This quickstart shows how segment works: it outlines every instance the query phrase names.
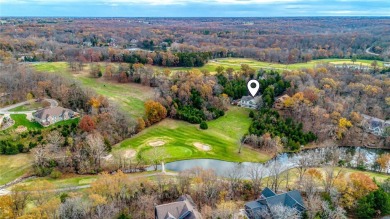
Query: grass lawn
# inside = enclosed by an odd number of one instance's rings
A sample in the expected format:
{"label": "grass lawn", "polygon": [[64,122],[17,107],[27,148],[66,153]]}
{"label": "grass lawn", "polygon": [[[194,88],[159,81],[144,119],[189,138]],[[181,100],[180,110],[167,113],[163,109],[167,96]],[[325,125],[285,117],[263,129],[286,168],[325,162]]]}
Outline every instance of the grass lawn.
{"label": "grass lawn", "polygon": [[6,184],[7,183],[32,171],[32,162],[33,160],[32,155],[28,154],[19,154],[15,155],[0,155],[0,185]]}
{"label": "grass lawn", "polygon": [[[242,152],[238,154],[238,141],[241,136],[246,133],[250,125],[251,120],[248,116],[249,110],[242,108],[232,107],[224,116],[214,121],[208,122],[209,130],[200,130],[198,126],[186,122],[169,119],[166,119],[161,122],[146,129],[132,138],[123,141],[113,148],[114,151],[122,152],[129,149],[135,150],[143,156],[148,157],[153,153],[153,147],[148,144],[157,141],[164,141],[165,144],[156,148],[159,154],[165,154],[167,158],[166,161],[171,161],[187,159],[208,158],[239,162],[243,161],[264,162],[271,158],[267,155],[263,154],[249,148],[243,147]],[[197,142],[211,147],[211,151],[204,151],[197,149],[193,144]]]}
{"label": "grass lawn", "polygon": [[30,104],[28,104],[16,107],[10,110],[12,112],[28,111],[35,110],[42,108],[43,108],[43,104],[39,102],[33,102]]}
{"label": "grass lawn", "polygon": [[32,122],[27,119],[25,114],[12,114],[11,117],[15,122],[14,126],[12,127],[17,128],[19,126],[24,126],[28,128],[29,129],[42,129],[43,127],[43,126],[36,122]]}
{"label": "grass lawn", "polygon": [[[154,99],[154,93],[153,88],[148,87],[133,83],[129,83],[121,84],[113,82],[106,81],[101,78],[98,79],[89,77],[89,74],[88,74],[90,66],[86,65],[82,71],[75,74],[70,71],[66,62],[48,62],[46,63],[34,63],[34,68],[39,71],[44,72],[54,73],[63,76],[67,78],[73,78],[80,82],[84,86],[93,90],[98,94],[103,95],[116,104],[124,111],[130,115],[134,117],[142,117],[144,114],[144,102],[149,99]],[[104,71],[104,64],[101,64],[103,73]]]}
{"label": "grass lawn", "polygon": [[25,185],[32,185],[37,181],[42,180],[46,180],[54,184],[55,188],[61,188],[72,187],[77,186],[88,185],[95,181],[98,177],[98,175],[83,175],[69,174],[71,175],[66,175],[58,179],[54,179],[49,177],[43,177],[31,179],[27,180],[22,183]]}

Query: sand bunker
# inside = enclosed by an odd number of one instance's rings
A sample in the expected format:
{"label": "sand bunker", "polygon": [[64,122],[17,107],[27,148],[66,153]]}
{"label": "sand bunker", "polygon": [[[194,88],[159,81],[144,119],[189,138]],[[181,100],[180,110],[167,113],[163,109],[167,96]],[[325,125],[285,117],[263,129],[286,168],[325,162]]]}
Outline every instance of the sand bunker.
{"label": "sand bunker", "polygon": [[148,143],[150,146],[155,147],[162,146],[166,143],[165,142],[161,140],[156,140],[158,141],[153,141]]}
{"label": "sand bunker", "polygon": [[208,145],[197,142],[196,141],[193,145],[200,150],[205,151],[210,151],[211,149],[212,148]]}
{"label": "sand bunker", "polygon": [[136,151],[131,149],[124,151],[123,156],[126,158],[131,158],[135,156],[136,155]]}

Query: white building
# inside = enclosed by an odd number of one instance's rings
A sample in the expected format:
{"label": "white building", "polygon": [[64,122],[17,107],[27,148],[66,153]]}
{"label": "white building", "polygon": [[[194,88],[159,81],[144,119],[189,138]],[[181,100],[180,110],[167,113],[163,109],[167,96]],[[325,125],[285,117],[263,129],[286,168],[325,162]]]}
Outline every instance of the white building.
{"label": "white building", "polygon": [[261,96],[254,96],[256,97],[248,96],[243,96],[240,101],[239,101],[237,105],[243,107],[247,108],[256,109],[260,107],[261,101]]}

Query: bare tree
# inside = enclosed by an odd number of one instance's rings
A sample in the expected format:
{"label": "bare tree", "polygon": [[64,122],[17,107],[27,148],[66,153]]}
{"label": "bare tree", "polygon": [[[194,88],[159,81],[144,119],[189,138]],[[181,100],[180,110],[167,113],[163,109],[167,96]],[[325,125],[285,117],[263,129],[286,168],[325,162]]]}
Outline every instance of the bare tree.
{"label": "bare tree", "polygon": [[237,190],[239,187],[243,176],[243,172],[244,170],[242,165],[240,164],[235,164],[234,167],[227,171],[226,175],[229,183],[229,193],[231,194],[232,198],[235,198]]}
{"label": "bare tree", "polygon": [[299,181],[301,182],[305,173],[306,172],[308,168],[318,165],[317,159],[316,158],[315,151],[308,151],[300,156],[295,160],[294,161],[295,166],[298,171],[299,177]]}
{"label": "bare tree", "polygon": [[346,212],[342,207],[338,206],[336,208],[332,208],[327,201],[322,201],[322,207],[323,213],[325,218],[336,219],[346,219]]}
{"label": "bare tree", "polygon": [[34,162],[35,166],[40,167],[44,167],[46,165],[46,161],[47,155],[45,148],[43,145],[40,145],[33,150],[34,158]]}
{"label": "bare tree", "polygon": [[286,206],[279,204],[275,205],[272,205],[268,208],[270,209],[264,209],[260,211],[255,213],[255,215],[265,219],[299,219],[301,218],[301,214],[300,213],[297,209]]}
{"label": "bare tree", "polygon": [[89,154],[93,160],[94,165],[96,166],[95,169],[96,170],[100,169],[101,165],[101,158],[105,153],[106,148],[105,147],[102,137],[99,133],[91,133],[93,134],[89,134],[86,138],[87,148]]}
{"label": "bare tree", "polygon": [[64,139],[62,135],[57,131],[56,130],[51,132],[47,135],[48,144],[49,143],[48,147],[50,151],[50,152],[54,153],[58,153],[59,152],[59,148],[62,143],[63,143]]}
{"label": "bare tree", "polygon": [[89,207],[86,202],[84,202],[81,198],[77,197],[78,198],[72,198],[66,199],[66,201],[65,202],[61,204],[60,208],[59,213],[61,219],[74,219],[85,218],[87,215]]}
{"label": "bare tree", "polygon": [[270,187],[277,193],[280,186],[283,181],[285,181],[286,180],[282,177],[282,173],[284,170],[282,165],[279,161],[275,160],[274,161],[270,163],[268,167],[269,175],[267,184],[270,184]]}
{"label": "bare tree", "polygon": [[139,197],[137,201],[137,205],[139,210],[137,211],[138,213],[138,217],[136,218],[146,219],[155,217],[154,216],[154,204],[155,204],[157,200],[155,196],[151,195],[143,195]]}
{"label": "bare tree", "polygon": [[247,171],[250,178],[252,182],[253,190],[254,193],[256,197],[258,197],[260,193],[261,189],[262,181],[265,175],[266,171],[266,170],[263,165],[264,164],[258,163],[254,163],[249,166]]}
{"label": "bare tree", "polygon": [[342,175],[343,171],[343,169],[341,168],[337,170],[336,168],[332,166],[329,166],[324,168],[324,177],[323,184],[326,192],[330,192],[330,189],[333,187],[336,180],[338,178]]}

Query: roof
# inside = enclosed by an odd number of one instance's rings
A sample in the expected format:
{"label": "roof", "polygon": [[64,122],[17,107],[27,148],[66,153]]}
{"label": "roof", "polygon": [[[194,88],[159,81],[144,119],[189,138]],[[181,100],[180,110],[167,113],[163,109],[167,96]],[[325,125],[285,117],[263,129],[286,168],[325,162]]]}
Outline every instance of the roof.
{"label": "roof", "polygon": [[272,190],[267,187],[265,188],[264,189],[261,193],[265,198],[272,197],[270,196],[274,196],[277,194],[272,191]]}
{"label": "roof", "polygon": [[40,110],[34,113],[34,116],[41,119],[45,119],[50,116],[60,116],[66,113],[73,114],[74,112],[72,110],[61,107],[55,107],[51,108],[48,108]]}
{"label": "roof", "polygon": [[253,100],[254,101],[257,103],[261,100],[261,96],[256,96],[254,97],[250,96],[243,96],[241,99],[241,101],[247,101],[245,102]]}
{"label": "roof", "polygon": [[195,205],[192,200],[190,196],[185,195],[180,197],[177,202],[174,202],[166,204],[156,206],[155,209],[156,218],[159,219],[200,219],[201,217],[199,213],[195,208]]}
{"label": "roof", "polygon": [[274,206],[278,205],[287,206],[291,208],[295,208],[300,211],[304,210],[305,208],[300,192],[296,190],[290,191],[285,193],[277,194],[270,189],[266,187],[262,192],[261,194],[261,198],[255,201],[252,201],[245,204],[246,210],[249,212],[257,212],[261,211],[265,208],[271,209],[270,208],[270,206]]}

